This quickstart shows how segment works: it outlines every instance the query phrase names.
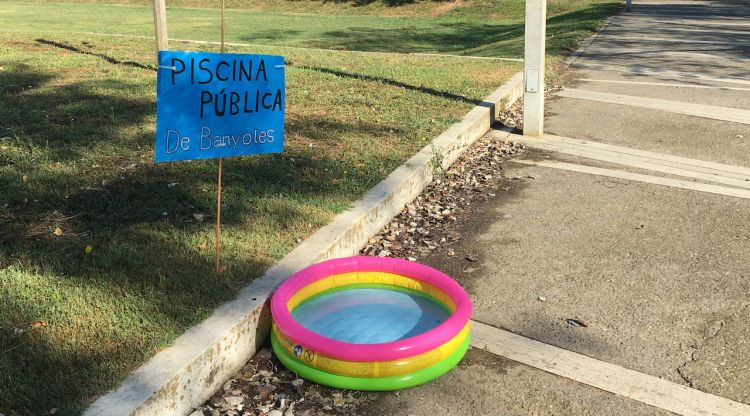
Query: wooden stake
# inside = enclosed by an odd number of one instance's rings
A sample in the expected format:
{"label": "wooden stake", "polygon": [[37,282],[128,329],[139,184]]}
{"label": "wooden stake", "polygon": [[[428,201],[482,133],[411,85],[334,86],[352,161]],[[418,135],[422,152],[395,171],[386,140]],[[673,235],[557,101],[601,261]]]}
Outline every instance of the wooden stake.
{"label": "wooden stake", "polygon": [[[222,182],[222,158],[218,158],[218,175],[217,206],[216,231],[216,252],[215,267],[217,275],[221,275],[223,271],[220,264],[220,240],[221,204]],[[225,0],[221,0],[221,46],[220,48],[222,54],[225,50],[224,39],[225,15],[224,11],[225,9]]]}
{"label": "wooden stake", "polygon": [[218,160],[218,182],[217,205],[216,232],[216,256],[215,263],[216,271],[217,275],[221,275],[222,271],[220,264],[220,233],[221,211],[221,204],[222,182],[222,160],[220,157]]}
{"label": "wooden stake", "polygon": [[225,17],[225,0],[221,0],[221,53],[224,53],[224,47]]}
{"label": "wooden stake", "polygon": [[153,4],[154,21],[156,42],[157,55],[159,50],[168,50],[168,45],[167,24],[166,13],[165,0],[152,0]]}

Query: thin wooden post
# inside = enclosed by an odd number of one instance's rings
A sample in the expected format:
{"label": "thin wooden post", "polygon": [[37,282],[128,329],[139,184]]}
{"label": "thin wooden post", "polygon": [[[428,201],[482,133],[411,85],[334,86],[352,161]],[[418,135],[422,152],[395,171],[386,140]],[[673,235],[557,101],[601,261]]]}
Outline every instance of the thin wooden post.
{"label": "thin wooden post", "polygon": [[222,160],[220,157],[218,160],[218,180],[217,203],[216,232],[216,253],[215,264],[216,274],[219,275],[223,272],[220,264],[220,237],[221,233],[220,229],[221,219],[221,205],[222,183]]}
{"label": "thin wooden post", "polygon": [[154,21],[157,55],[159,50],[168,50],[167,22],[165,0],[152,0],[153,4]]}
{"label": "thin wooden post", "polygon": [[524,136],[540,137],[543,133],[544,111],[544,96],[546,25],[546,0],[526,0],[525,7],[525,41],[524,64],[524,83],[523,132]]}
{"label": "thin wooden post", "polygon": [[221,0],[221,53],[224,53],[225,47],[224,43],[225,23],[225,0]]}
{"label": "thin wooden post", "polygon": [[[222,183],[222,158],[218,158],[218,177],[217,182],[218,186],[217,193],[217,207],[216,230],[216,252],[215,267],[217,275],[221,275],[223,271],[220,262],[220,241],[221,231],[220,233],[221,225],[221,205]],[[223,54],[225,50],[224,38],[225,22],[225,0],[221,0],[221,45],[220,50]]]}

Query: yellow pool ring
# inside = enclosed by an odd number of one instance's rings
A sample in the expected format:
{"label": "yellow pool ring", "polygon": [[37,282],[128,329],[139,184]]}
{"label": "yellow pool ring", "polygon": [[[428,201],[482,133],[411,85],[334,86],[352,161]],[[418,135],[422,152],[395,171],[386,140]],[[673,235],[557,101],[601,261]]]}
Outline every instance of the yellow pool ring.
{"label": "yellow pool ring", "polygon": [[292,356],[296,357],[305,364],[326,372],[338,375],[356,377],[385,377],[412,373],[428,367],[449,357],[464,343],[469,334],[470,326],[468,322],[465,327],[452,339],[436,348],[421,354],[393,361],[377,362],[356,362],[339,360],[321,355],[298,344],[295,344],[287,338],[273,325],[273,332],[278,341],[280,346]]}

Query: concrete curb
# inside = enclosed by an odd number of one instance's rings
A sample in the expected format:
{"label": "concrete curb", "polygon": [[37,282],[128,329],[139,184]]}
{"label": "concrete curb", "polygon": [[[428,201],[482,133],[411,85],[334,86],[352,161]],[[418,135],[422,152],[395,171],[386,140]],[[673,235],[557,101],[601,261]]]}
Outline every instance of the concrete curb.
{"label": "concrete curb", "polygon": [[266,342],[270,328],[270,314],[267,301],[275,288],[289,275],[311,264],[330,258],[354,255],[364,246],[371,235],[375,234],[400,212],[403,206],[414,199],[432,179],[434,170],[438,164],[444,168],[450,166],[466,147],[484,135],[500,112],[516,101],[523,94],[523,74],[518,73],[465,116],[461,122],[454,124],[367,193],[348,211],[343,213],[302,243],[263,275],[241,291],[238,298],[217,308],[211,317],[190,329],[176,340],[174,345],[160,352],[133,373],[115,390],[99,398],[83,414],[88,416],[185,415],[207,399]]}

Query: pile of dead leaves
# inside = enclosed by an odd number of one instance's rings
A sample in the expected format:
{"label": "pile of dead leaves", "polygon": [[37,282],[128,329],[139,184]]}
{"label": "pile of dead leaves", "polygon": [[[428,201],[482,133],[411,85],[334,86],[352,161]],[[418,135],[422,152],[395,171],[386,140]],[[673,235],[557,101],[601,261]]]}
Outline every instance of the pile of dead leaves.
{"label": "pile of dead leaves", "polygon": [[522,149],[522,145],[495,139],[485,139],[474,144],[445,172],[437,178],[411,203],[377,235],[370,238],[367,246],[360,252],[364,255],[406,258],[412,261],[442,247],[446,247],[448,256],[456,255],[449,247],[460,238],[449,226],[463,216],[471,205],[478,199],[484,200],[495,195],[490,192],[496,188],[500,177],[502,161],[512,156]]}
{"label": "pile of dead leaves", "polygon": [[231,379],[202,406],[195,410],[190,416],[300,416],[325,414],[353,415],[359,406],[373,399],[373,394],[332,389],[309,383],[299,378],[293,373],[284,368],[269,349],[262,349]]}
{"label": "pile of dead leaves", "polygon": [[508,127],[519,129],[523,129],[523,99],[519,99],[511,106],[503,111],[499,115],[499,121],[504,125]]}

